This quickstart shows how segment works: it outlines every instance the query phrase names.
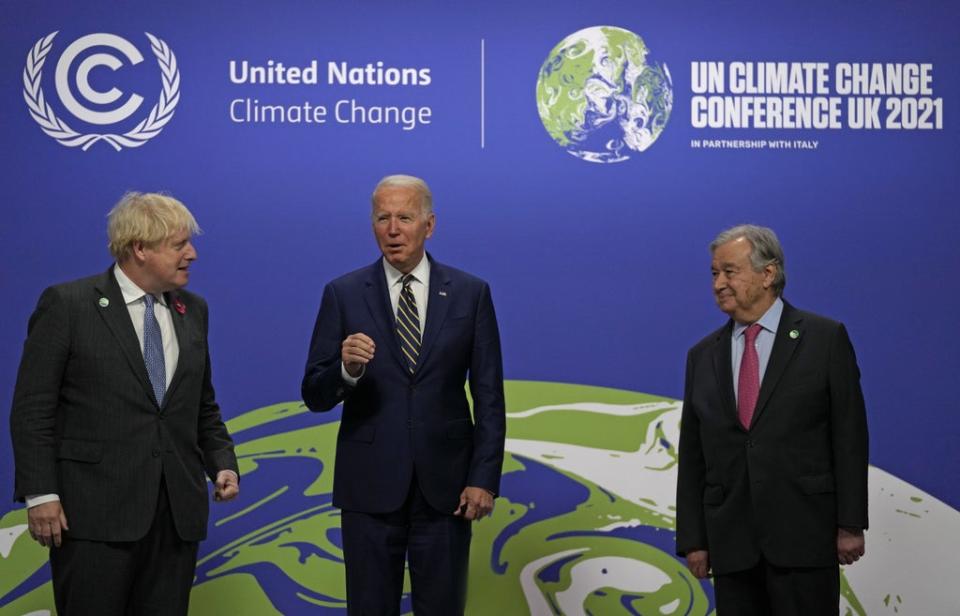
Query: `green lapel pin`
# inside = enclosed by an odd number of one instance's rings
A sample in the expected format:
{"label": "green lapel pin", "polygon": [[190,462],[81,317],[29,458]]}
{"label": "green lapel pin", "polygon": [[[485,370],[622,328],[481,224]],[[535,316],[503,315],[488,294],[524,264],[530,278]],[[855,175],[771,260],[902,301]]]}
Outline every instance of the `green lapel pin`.
{"label": "green lapel pin", "polygon": [[100,297],[98,301],[98,303],[101,308],[105,308],[109,306],[110,302],[108,298],[104,297]]}
{"label": "green lapel pin", "polygon": [[792,339],[797,339],[800,337],[800,333],[798,330],[794,329],[789,332],[789,337]]}

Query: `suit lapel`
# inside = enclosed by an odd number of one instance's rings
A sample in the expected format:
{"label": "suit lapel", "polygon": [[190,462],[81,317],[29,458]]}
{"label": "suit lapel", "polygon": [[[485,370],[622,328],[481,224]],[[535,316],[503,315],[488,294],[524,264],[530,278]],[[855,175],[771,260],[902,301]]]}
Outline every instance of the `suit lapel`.
{"label": "suit lapel", "polygon": [[364,291],[364,300],[380,334],[377,339],[379,345],[381,340],[385,341],[395,359],[407,371],[407,366],[400,349],[395,328],[395,319],[381,259],[378,259],[369,269]]}
{"label": "suit lapel", "polygon": [[[139,341],[127,307],[111,267],[98,281],[95,286],[96,297],[92,299],[100,305],[99,313],[119,345],[130,367],[140,382],[150,400],[154,401],[153,389],[150,383]],[[106,298],[109,302],[104,307],[101,298]]]}
{"label": "suit lapel", "polygon": [[[195,318],[188,314],[186,307],[178,293],[176,291],[164,294],[170,314],[178,344],[178,352],[177,365],[170,383],[166,391],[164,402],[161,406],[165,408],[168,401],[172,399],[172,394],[183,378],[187,363],[187,355],[194,351],[186,333],[189,328],[188,318]],[[183,309],[182,313],[175,308],[180,305]]]}
{"label": "suit lapel", "polygon": [[443,266],[430,258],[430,270],[429,299],[427,305],[426,321],[418,363],[418,374],[425,363],[448,313],[449,304],[448,295],[451,291],[449,274]]}
{"label": "suit lapel", "polygon": [[733,326],[732,319],[720,332],[716,338],[713,350],[713,363],[719,393],[720,392],[725,412],[734,420],[738,427],[742,428],[738,419],[733,381],[731,353],[731,342]]}
{"label": "suit lapel", "polygon": [[[803,337],[801,328],[802,318],[793,307],[784,301],[784,306],[771,353],[760,388],[756,409],[752,420],[751,427],[756,425],[777,385],[794,355]],[[798,332],[792,336],[791,332]]]}

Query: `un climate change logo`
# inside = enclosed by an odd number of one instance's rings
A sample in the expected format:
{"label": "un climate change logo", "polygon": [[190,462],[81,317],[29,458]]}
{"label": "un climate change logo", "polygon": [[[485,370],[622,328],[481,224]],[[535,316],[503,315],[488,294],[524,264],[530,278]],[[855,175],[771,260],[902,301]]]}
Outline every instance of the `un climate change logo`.
{"label": "un climate change logo", "polygon": [[[104,141],[119,151],[124,147],[130,148],[139,147],[157,135],[172,118],[179,99],[180,78],[176,58],[166,42],[149,33],[145,33],[160,69],[161,77],[161,90],[159,99],[146,117],[130,130],[122,133],[82,133],[75,130],[57,116],[45,97],[41,84],[42,70],[58,30],[37,41],[28,54],[23,74],[23,94],[31,115],[45,133],[66,147],[80,147],[85,151],[98,141]],[[115,71],[124,65],[123,58],[132,66],[144,61],[143,55],[133,44],[116,34],[95,33],[81,37],[65,48],[55,68],[55,82],[56,92],[63,107],[79,120],[91,125],[104,126],[115,125],[133,116],[140,108],[144,100],[139,94],[130,94],[119,107],[110,108],[125,94],[115,86],[105,91],[95,89],[91,82],[91,72],[100,67],[106,67]],[[119,52],[123,59],[111,52]]]}
{"label": "un climate change logo", "polygon": [[596,26],[580,30],[568,36],[553,49],[541,67],[537,84],[537,102],[540,118],[551,137],[572,155],[591,162],[610,163],[627,160],[633,152],[643,152],[660,136],[669,118],[673,102],[672,81],[667,65],[648,60],[648,48],[637,34],[621,28],[610,26]]}

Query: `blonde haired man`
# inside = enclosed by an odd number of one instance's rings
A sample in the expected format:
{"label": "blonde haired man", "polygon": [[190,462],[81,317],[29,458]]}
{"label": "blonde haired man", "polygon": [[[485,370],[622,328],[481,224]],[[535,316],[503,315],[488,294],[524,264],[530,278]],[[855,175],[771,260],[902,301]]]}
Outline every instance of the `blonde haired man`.
{"label": "blonde haired man", "polygon": [[214,481],[216,500],[229,500],[238,494],[237,464],[231,439],[221,419],[212,384],[207,343],[207,305],[201,297],[183,290],[197,254],[190,237],[200,230],[190,211],[174,198],[159,194],[127,193],[108,215],[109,249],[117,261],[104,273],[45,289],[29,324],[10,415],[15,462],[15,499],[27,501],[30,536],[49,548],[56,606],[59,614],[186,614],[199,541],[205,538],[208,512],[204,474]]}

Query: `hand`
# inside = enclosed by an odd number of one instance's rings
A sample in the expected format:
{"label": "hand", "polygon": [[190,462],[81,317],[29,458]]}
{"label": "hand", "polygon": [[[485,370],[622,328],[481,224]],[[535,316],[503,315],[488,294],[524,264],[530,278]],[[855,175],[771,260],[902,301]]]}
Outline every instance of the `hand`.
{"label": "hand", "polygon": [[686,553],[687,566],[690,571],[696,578],[701,579],[707,578],[710,572],[709,557],[707,550],[695,550]]}
{"label": "hand", "polygon": [[494,505],[494,497],[490,492],[482,488],[467,486],[461,492],[459,505],[453,513],[456,516],[462,516],[469,520],[478,520],[488,515],[492,512]]}
{"label": "hand", "polygon": [[66,518],[61,505],[60,501],[51,501],[32,507],[28,509],[28,527],[32,538],[45,547],[60,547],[62,542],[62,531],[69,530]]}
{"label": "hand", "polygon": [[375,344],[373,340],[368,336],[362,333],[356,333],[347,337],[342,344],[342,361],[345,369],[352,377],[356,377],[360,376],[364,366],[374,358]]}
{"label": "hand", "polygon": [[238,496],[239,492],[238,477],[233,471],[227,470],[222,470],[218,472],[215,484],[214,501],[228,501]]}
{"label": "hand", "polygon": [[839,563],[845,565],[851,565],[862,557],[865,552],[865,540],[863,531],[859,529],[854,530],[850,530],[843,528],[838,528],[837,535],[837,553]]}

